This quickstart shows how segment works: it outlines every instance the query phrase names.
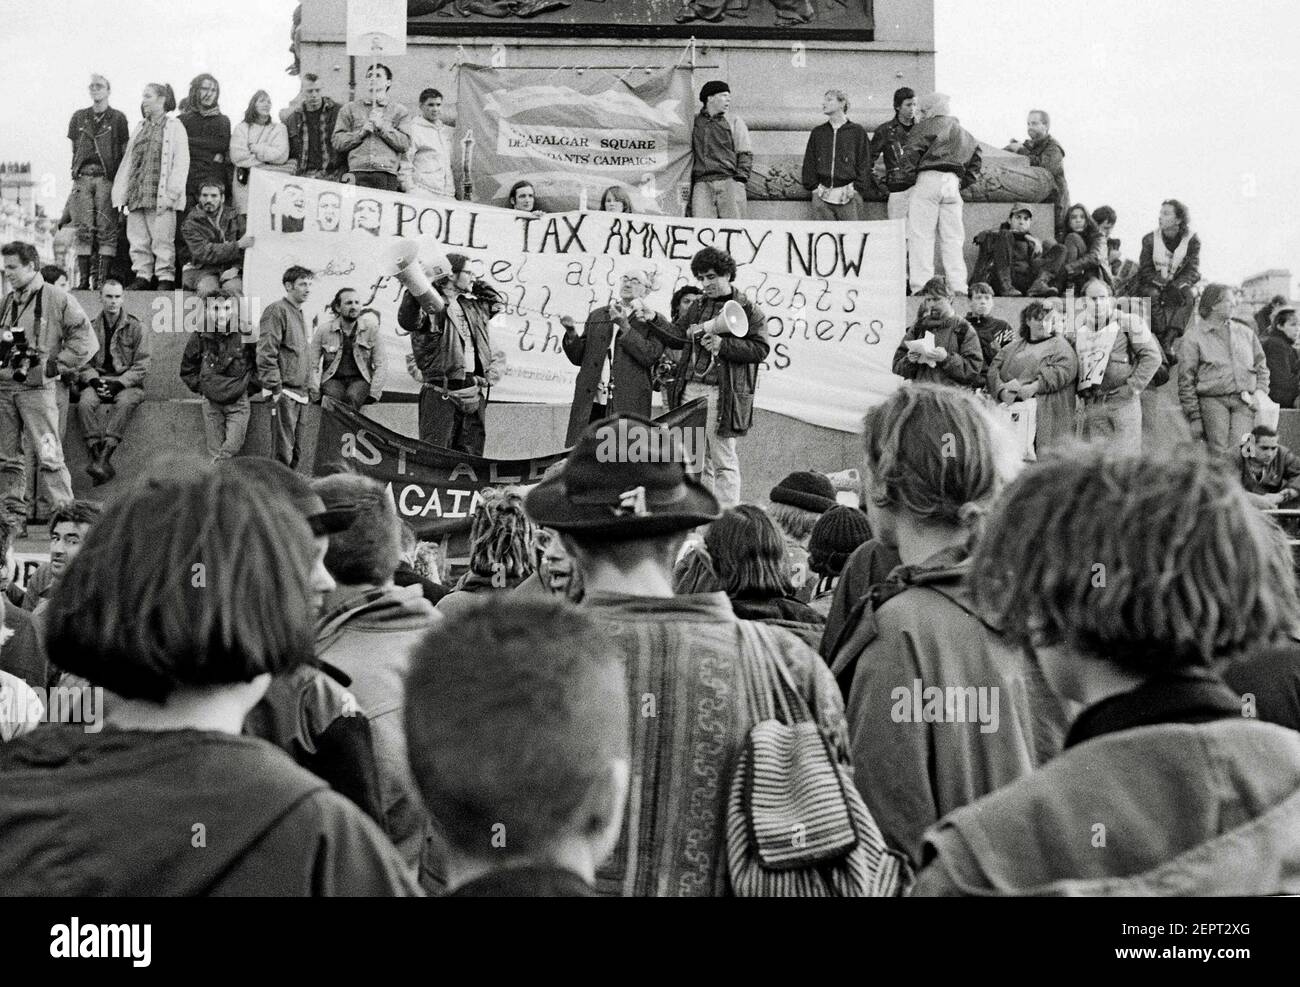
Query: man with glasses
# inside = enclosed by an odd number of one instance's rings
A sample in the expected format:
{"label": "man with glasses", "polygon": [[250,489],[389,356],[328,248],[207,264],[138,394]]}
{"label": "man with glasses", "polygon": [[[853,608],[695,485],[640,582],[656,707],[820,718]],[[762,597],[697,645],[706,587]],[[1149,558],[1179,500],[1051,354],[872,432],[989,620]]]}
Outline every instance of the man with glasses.
{"label": "man with glasses", "polygon": [[580,368],[575,385],[575,393],[565,446],[574,446],[588,424],[615,414],[631,413],[649,418],[653,391],[651,373],[664,348],[663,343],[650,334],[650,325],[657,325],[662,332],[669,329],[668,319],[645,305],[644,298],[652,286],[653,273],[642,266],[631,266],[622,272],[618,285],[618,293],[608,304],[592,309],[581,328],[569,316],[560,320],[566,329],[562,345],[569,362]]}
{"label": "man with glasses", "polygon": [[[89,93],[93,104],[72,114],[67,135],[73,147],[71,212],[77,231],[76,253],[77,257],[76,288],[83,289],[101,286],[108,277],[117,249],[119,217],[111,202],[112,185],[129,141],[129,128],[125,114],[109,105],[111,87],[105,76],[91,75]],[[98,265],[93,269],[92,258],[98,254]]]}

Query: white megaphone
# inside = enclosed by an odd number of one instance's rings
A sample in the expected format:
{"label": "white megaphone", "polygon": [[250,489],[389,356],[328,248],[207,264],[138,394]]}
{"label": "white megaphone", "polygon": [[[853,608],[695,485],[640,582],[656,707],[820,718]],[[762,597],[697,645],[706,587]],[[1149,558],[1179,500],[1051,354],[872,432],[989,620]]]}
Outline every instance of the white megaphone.
{"label": "white megaphone", "polygon": [[737,337],[745,337],[749,330],[748,320],[744,308],[734,300],[728,300],[714,319],[704,325],[704,331],[716,335],[720,335],[725,332]]}
{"label": "white megaphone", "polygon": [[439,245],[435,242],[426,242],[423,246],[415,241],[401,240],[390,249],[386,268],[410,293],[424,311],[432,315],[440,314],[445,309],[445,302],[440,293],[433,288],[432,281],[451,275],[450,263]]}

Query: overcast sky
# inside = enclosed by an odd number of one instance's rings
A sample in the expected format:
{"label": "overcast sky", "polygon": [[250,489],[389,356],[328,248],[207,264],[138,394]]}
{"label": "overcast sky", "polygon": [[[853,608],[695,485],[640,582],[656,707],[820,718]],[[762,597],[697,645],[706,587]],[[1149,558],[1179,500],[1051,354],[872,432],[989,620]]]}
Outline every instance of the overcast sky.
{"label": "overcast sky", "polygon": [[[1209,276],[1233,281],[1274,266],[1300,271],[1300,233],[1295,202],[1300,183],[1300,87],[1296,69],[1300,5],[1288,0],[1053,0],[936,0],[937,84],[953,96],[956,115],[980,138],[996,144],[1024,135],[1024,110],[1039,106],[1052,112],[1053,132],[1064,146],[1072,196],[1090,208],[1109,202],[1120,214],[1118,233],[1134,258],[1141,235],[1153,227],[1160,200],[1174,196],[1188,203],[1203,244],[1202,269]],[[212,71],[223,82],[222,109],[237,120],[255,88],[268,88],[278,108],[297,91],[297,80],[287,75],[289,26],[295,0],[222,0],[217,5],[171,0],[0,0],[0,88],[6,98],[0,137],[0,159],[32,160],[36,173],[53,177],[45,207],[59,213],[68,190],[66,124],[72,109],[86,104],[87,73],[93,68],[111,78],[115,103],[135,125],[140,90],[147,81],[171,82],[180,99],[190,78],[200,70]]]}

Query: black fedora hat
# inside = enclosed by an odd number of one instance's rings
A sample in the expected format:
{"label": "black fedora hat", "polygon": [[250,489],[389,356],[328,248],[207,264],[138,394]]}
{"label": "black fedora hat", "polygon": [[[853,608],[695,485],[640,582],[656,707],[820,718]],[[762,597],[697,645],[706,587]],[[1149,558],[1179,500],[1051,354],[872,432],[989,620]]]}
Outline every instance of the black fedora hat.
{"label": "black fedora hat", "polygon": [[619,415],[590,425],[570,453],[561,472],[530,490],[525,502],[526,513],[540,526],[613,539],[648,537],[686,530],[714,521],[721,513],[717,500],[706,488],[686,475],[684,447],[679,435],[638,415]]}

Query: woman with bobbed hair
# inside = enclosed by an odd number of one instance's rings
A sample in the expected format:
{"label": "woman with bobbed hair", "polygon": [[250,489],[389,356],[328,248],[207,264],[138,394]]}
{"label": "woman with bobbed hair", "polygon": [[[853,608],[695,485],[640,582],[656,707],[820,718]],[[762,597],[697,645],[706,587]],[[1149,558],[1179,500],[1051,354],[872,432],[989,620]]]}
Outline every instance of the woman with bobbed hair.
{"label": "woman with bobbed hair", "polygon": [[727,511],[706,530],[704,541],[715,574],[728,598],[737,617],[785,626],[807,641],[815,650],[819,645],[825,617],[796,598],[782,534],[762,508],[751,504],[743,504]]}
{"label": "woman with bobbed hair", "polygon": [[[898,550],[902,565],[885,585],[874,588],[831,666],[848,695],[847,709],[857,786],[890,845],[919,865],[922,833],[944,815],[1030,772],[1058,751],[1066,717],[1025,650],[1007,644],[975,611],[970,597],[968,548],[976,521],[1020,465],[1017,451],[972,394],[938,385],[910,385],[868,411],[865,420],[864,504],[875,536]],[[935,701],[933,686],[959,686],[962,695]]]}
{"label": "woman with bobbed hair", "polygon": [[45,727],[0,749],[0,884],[8,894],[137,896],[250,895],[401,895],[417,893],[400,857],[381,832],[355,805],[263,740],[240,735],[244,720],[273,678],[314,660],[313,569],[318,552],[310,526],[292,504],[232,474],[186,460],[165,462],[148,471],[109,505],[62,578],[48,609],[48,652],[58,667],[116,694],[102,731],[79,723]]}
{"label": "woman with bobbed hair", "polygon": [[1258,513],[1231,472],[1190,451],[1164,459],[1114,458],[1093,450],[1033,466],[1004,493],[973,556],[972,575],[976,603],[1016,646],[1034,649],[1052,691],[1080,706],[1060,754],[1032,773],[947,816],[926,838],[926,862],[913,893],[981,895],[1252,896],[1300,893],[1300,733],[1243,714],[1243,702],[1211,669],[1216,660],[1266,646],[1296,623],[1298,606],[1290,553],[1282,532]]}

